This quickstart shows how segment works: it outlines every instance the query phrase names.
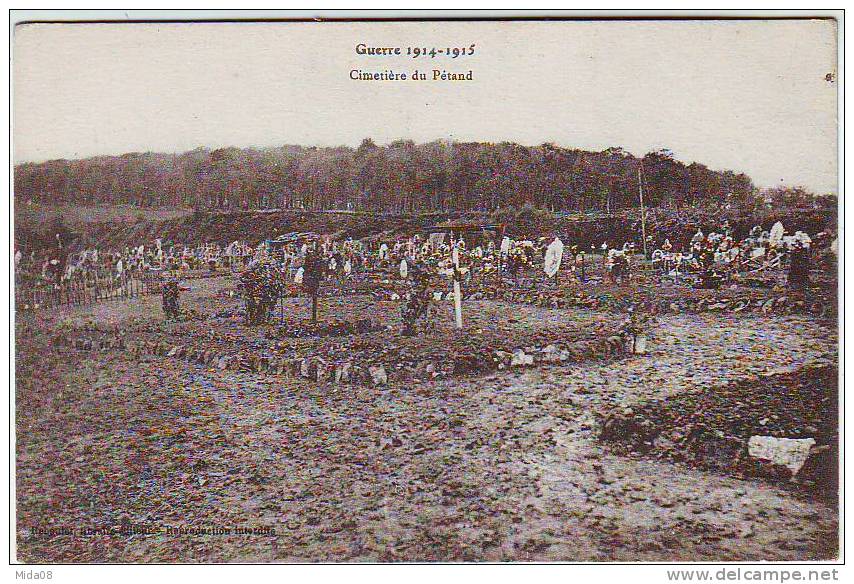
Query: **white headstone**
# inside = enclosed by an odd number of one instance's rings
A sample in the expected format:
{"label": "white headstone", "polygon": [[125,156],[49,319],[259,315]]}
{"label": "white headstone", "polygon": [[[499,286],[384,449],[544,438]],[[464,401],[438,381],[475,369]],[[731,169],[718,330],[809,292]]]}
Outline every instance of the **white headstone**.
{"label": "white headstone", "polygon": [[547,247],[545,257],[544,266],[544,270],[547,276],[554,277],[560,268],[564,246],[560,239],[556,237],[552,243]]}
{"label": "white headstone", "polygon": [[506,255],[509,251],[511,243],[510,237],[504,236],[502,239],[501,243],[500,248],[501,253]]}
{"label": "white headstone", "polygon": [[782,241],[785,230],[781,222],[777,221],[773,226],[769,234],[769,244],[772,248],[776,246]]}

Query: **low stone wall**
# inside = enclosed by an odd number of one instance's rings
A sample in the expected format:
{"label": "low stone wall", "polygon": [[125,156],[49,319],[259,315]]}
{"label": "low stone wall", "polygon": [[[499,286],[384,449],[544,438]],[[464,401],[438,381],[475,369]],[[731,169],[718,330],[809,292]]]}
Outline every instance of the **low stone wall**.
{"label": "low stone wall", "polygon": [[276,329],[267,333],[267,338],[272,339],[306,338],[315,337],[337,337],[383,331],[387,328],[371,319],[339,320],[326,320],[315,322],[309,320],[287,319],[283,321],[276,321],[278,325]]}
{"label": "low stone wall", "polygon": [[[164,341],[135,341],[116,334],[95,338],[59,336],[54,339],[55,346],[82,351],[121,351],[137,359],[152,357],[166,357],[218,370],[305,378],[320,383],[361,383],[382,385],[392,380],[402,380],[406,375],[398,373],[405,366],[408,372],[414,371],[420,379],[436,379],[449,369],[429,360],[421,360],[416,363],[376,363],[362,357],[335,362],[317,355],[295,355],[287,357],[266,354],[228,353],[198,347],[172,344]],[[458,377],[539,366],[563,365],[617,358],[631,351],[631,347],[621,334],[613,334],[590,340],[570,342],[557,341],[541,347],[521,347],[511,351],[496,350],[486,347],[482,350],[452,356],[451,376]]]}
{"label": "low stone wall", "polygon": [[[830,317],[836,313],[836,303],[831,299],[820,297],[807,299],[802,296],[771,292],[767,294],[755,295],[743,293],[729,294],[724,289],[712,296],[701,298],[661,298],[643,302],[659,313],[692,313],[717,312],[775,314],[807,313],[822,317]],[[470,295],[467,299],[494,299],[546,308],[570,308],[615,309],[625,308],[625,303],[605,296],[590,295],[583,292],[565,293],[561,291],[519,290],[507,290],[496,293],[477,293]]]}
{"label": "low stone wall", "polygon": [[[696,290],[693,296],[687,297],[683,294],[665,294],[647,287],[635,287],[632,294],[625,293],[617,294],[595,289],[545,287],[496,289],[488,286],[471,286],[463,289],[463,301],[494,300],[543,308],[560,309],[579,308],[623,312],[635,303],[644,305],[647,309],[660,314],[717,312],[775,314],[810,314],[821,317],[833,317],[837,310],[835,297],[824,290],[813,291],[807,296],[778,287],[760,289],[741,287],[737,289],[723,288],[716,290]],[[434,294],[434,302],[453,301],[453,292],[438,289]],[[383,300],[399,300],[399,295],[393,290],[377,291],[374,296]]]}

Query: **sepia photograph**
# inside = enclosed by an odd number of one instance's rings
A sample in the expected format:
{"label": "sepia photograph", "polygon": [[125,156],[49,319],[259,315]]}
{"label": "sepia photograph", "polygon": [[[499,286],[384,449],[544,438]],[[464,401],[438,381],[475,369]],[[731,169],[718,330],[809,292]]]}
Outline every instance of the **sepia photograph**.
{"label": "sepia photograph", "polygon": [[[290,17],[194,18],[68,17],[11,14],[10,289],[10,564],[65,564],[800,563],[796,580],[834,580],[843,557],[840,332],[842,11],[758,15],[428,18],[412,10],[404,17]],[[722,579],[712,571],[662,571],[661,581]],[[781,580],[739,568],[738,580]]]}

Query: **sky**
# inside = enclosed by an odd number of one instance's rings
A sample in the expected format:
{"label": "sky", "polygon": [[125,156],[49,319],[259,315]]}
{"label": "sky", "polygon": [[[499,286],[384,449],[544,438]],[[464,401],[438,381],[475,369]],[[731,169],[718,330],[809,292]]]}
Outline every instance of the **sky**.
{"label": "sky", "polygon": [[[530,146],[548,142],[595,151],[618,145],[636,155],[667,147],[680,160],[748,174],[758,186],[802,185],[817,193],[837,192],[837,141],[836,22],[824,20],[755,20],[751,21],[606,21],[510,22],[27,24],[15,28],[13,58],[13,154],[15,163],[139,152],[180,152],[200,147],[265,147],[286,144],[355,146],[368,136],[381,145],[397,139],[514,142]],[[352,70],[405,72],[441,70],[472,73],[472,81],[351,81]],[[359,55],[355,49],[358,43],[381,47],[470,47],[474,42],[475,54],[457,58]]]}

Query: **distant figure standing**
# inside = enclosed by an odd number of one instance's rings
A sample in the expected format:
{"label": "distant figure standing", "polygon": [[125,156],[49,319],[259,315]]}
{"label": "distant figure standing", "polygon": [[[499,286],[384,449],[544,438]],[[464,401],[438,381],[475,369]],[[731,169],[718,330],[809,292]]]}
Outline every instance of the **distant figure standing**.
{"label": "distant figure standing", "polygon": [[403,335],[410,336],[415,334],[417,322],[428,314],[432,298],[432,292],[430,286],[430,279],[427,270],[422,266],[418,264],[414,264],[409,272],[411,279],[410,289],[406,297],[405,302],[402,307]]}
{"label": "distant figure standing", "polygon": [[708,241],[706,245],[699,253],[698,261],[700,268],[700,287],[706,289],[718,289],[722,281],[721,275],[716,272],[715,251],[713,244]]}
{"label": "distant figure standing", "polygon": [[177,278],[169,277],[163,282],[161,287],[162,295],[162,302],[164,315],[167,320],[177,320],[179,316],[179,299],[180,289]]}
{"label": "distant figure standing", "polygon": [[790,289],[804,291],[809,285],[810,253],[810,246],[802,241],[796,240],[793,244],[790,251],[790,261],[787,282]]}
{"label": "distant figure standing", "polygon": [[303,279],[302,283],[304,291],[312,298],[312,322],[316,322],[317,318],[317,307],[319,286],[327,270],[328,265],[316,248],[312,248],[307,251],[304,262],[303,270]]}

